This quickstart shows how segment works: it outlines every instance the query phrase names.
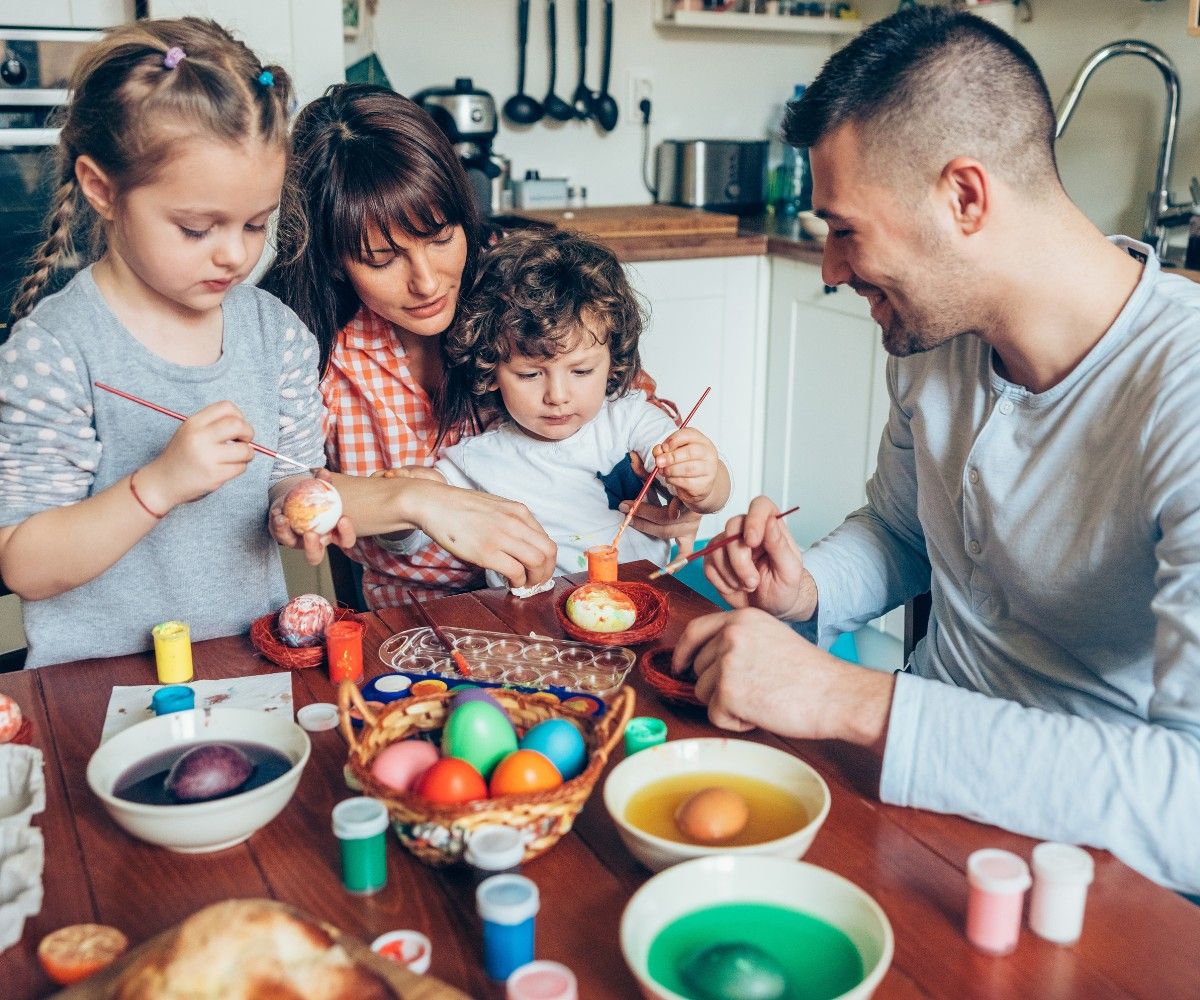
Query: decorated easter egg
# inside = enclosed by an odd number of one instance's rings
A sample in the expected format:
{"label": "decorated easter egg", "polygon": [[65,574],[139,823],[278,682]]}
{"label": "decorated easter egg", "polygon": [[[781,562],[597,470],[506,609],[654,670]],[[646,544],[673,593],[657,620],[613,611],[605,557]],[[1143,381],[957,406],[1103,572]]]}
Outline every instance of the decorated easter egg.
{"label": "decorated easter egg", "polygon": [[488,794],[487,786],[479,772],[466,761],[451,757],[445,757],[437,761],[420,777],[414,788],[415,793],[430,802],[438,804],[458,804],[486,798]]}
{"label": "decorated easter egg", "polygon": [[334,487],[326,481],[314,478],[301,482],[290,491],[284,501],[284,514],[293,530],[300,534],[310,531],[322,534],[332,531],[342,514],[342,504],[340,496]]}
{"label": "decorated easter egg", "polygon": [[281,641],[292,647],[316,646],[323,642],[326,628],[334,621],[334,608],[324,597],[314,594],[303,594],[289,601],[279,613],[277,623],[277,632]]}
{"label": "decorated easter egg", "polygon": [[479,701],[470,701],[451,712],[443,729],[441,746],[444,757],[458,758],[468,762],[485,778],[489,778],[499,761],[518,747],[516,734],[507,716],[498,706]]}
{"label": "decorated easter egg", "polygon": [[521,749],[508,755],[495,767],[489,786],[492,797],[526,794],[554,789],[562,784],[563,778],[552,762],[537,750]]}
{"label": "decorated easter egg", "polygon": [[12,740],[20,730],[23,720],[22,713],[16,701],[6,695],[0,694],[0,743],[6,743]]}
{"label": "decorated easter egg", "polygon": [[565,610],[568,618],[579,627],[588,631],[608,633],[625,631],[632,627],[636,619],[636,608],[633,601],[623,592],[604,583],[588,583],[579,587],[568,597]]}
{"label": "decorated easter egg", "polygon": [[520,748],[538,751],[550,760],[564,780],[570,780],[583,771],[587,760],[587,748],[580,730],[566,719],[547,719],[531,728],[519,742]]}
{"label": "decorated easter egg", "polygon": [[688,955],[679,965],[679,974],[685,985],[701,1000],[779,1000],[787,994],[788,985],[782,968],[774,957],[755,945],[743,942],[730,942],[711,945]]}
{"label": "decorated easter egg", "polygon": [[453,689],[456,693],[449,706],[452,712],[466,703],[475,702],[490,704],[498,710],[504,711],[498,700],[485,688],[472,685],[466,685]]}
{"label": "decorated easter egg", "polygon": [[731,839],[744,828],[749,818],[749,806],[744,798],[732,790],[720,787],[709,787],[696,792],[680,804],[674,815],[676,825],[681,833],[690,841],[703,844],[717,844]]}
{"label": "decorated easter egg", "polygon": [[440,757],[436,746],[424,740],[408,739],[388,745],[372,761],[370,768],[372,774],[380,783],[398,791],[408,791]]}

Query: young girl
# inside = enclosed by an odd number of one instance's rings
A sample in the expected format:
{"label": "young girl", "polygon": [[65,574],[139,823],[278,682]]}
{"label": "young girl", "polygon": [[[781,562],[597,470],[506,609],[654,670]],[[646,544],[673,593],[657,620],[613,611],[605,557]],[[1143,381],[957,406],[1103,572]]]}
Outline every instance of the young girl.
{"label": "young girl", "polygon": [[[289,79],[279,67],[263,67],[251,52],[214,23],[188,18],[118,27],[88,52],[74,76],[58,149],[57,185],[45,240],[13,305],[18,322],[0,358],[0,574],[23,601],[29,666],[145,650],[154,624],[177,617],[190,622],[193,640],[236,633],[287,599],[277,552],[265,529],[269,486],[293,483],[296,469],[252,452],[251,440],[315,468],[324,464],[316,343],[291,312],[263,291],[241,284],[261,257],[268,218],[278,203],[286,162]],[[44,296],[57,271],[79,263],[73,235],[84,230],[94,258],[55,295]],[[94,387],[100,381],[192,416],[182,424]]]}
{"label": "young girl", "polygon": [[[441,432],[464,427],[475,433],[447,449],[434,468],[451,485],[480,490],[523,502],[558,546],[557,569],[565,574],[586,567],[585,549],[612,541],[624,517],[618,505],[637,491],[618,486],[627,453],[641,455],[645,469],[662,468],[658,480],[690,510],[699,514],[720,510],[728,498],[731,480],[711,441],[694,428],[678,430],[669,416],[632,387],[640,369],[638,342],[643,320],[637,301],[614,254],[593,241],[565,231],[513,233],[482,256],[477,283],[464,306],[460,322],[446,336],[448,380]],[[620,538],[619,562],[648,559],[662,566],[669,556],[669,542],[629,529]],[[389,544],[410,548],[423,541],[417,532]]]}

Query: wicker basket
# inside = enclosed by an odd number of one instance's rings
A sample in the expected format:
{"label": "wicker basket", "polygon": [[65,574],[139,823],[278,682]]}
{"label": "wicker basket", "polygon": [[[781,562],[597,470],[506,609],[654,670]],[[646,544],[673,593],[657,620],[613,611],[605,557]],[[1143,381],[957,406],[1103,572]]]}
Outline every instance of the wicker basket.
{"label": "wicker basket", "polygon": [[600,645],[630,645],[651,641],[663,632],[668,621],[668,601],[665,593],[646,583],[616,581],[605,584],[622,592],[633,601],[636,609],[635,626],[625,631],[608,633],[594,632],[581,628],[569,619],[566,613],[566,603],[573,591],[566,591],[555,604],[556,613],[563,630],[574,639]]}
{"label": "wicker basket", "polygon": [[695,676],[690,669],[680,676],[672,675],[671,668],[673,649],[659,649],[642,652],[638,662],[640,674],[647,684],[664,700],[672,703],[699,706],[705,704],[695,695]]}
{"label": "wicker basket", "polygon": [[[303,647],[292,647],[282,642],[279,638],[277,630],[278,611],[257,618],[251,625],[249,636],[254,648],[272,662],[287,669],[303,669],[315,667],[321,664],[325,658],[325,647],[323,642],[319,645]],[[356,612],[350,608],[336,607],[334,611],[334,622],[356,617]]]}
{"label": "wicker basket", "polygon": [[[632,714],[635,701],[634,691],[626,686],[617,693],[603,717],[597,719],[539,696],[503,689],[490,689],[507,713],[519,735],[548,718],[563,718],[576,722],[583,731],[591,754],[583,773],[550,791],[485,799],[451,806],[431,803],[413,793],[399,792],[379,783],[370,772],[370,763],[385,746],[418,734],[441,731],[448,715],[452,692],[400,699],[378,713],[366,704],[357,686],[346,680],[339,689],[341,730],[349,745],[349,769],[365,794],[385,802],[399,840],[420,860],[438,867],[460,862],[469,834],[483,824],[501,824],[520,829],[528,840],[524,860],[537,858],[571,829],[575,817],[585,803]],[[355,730],[349,720],[352,705],[363,717],[362,729]]]}

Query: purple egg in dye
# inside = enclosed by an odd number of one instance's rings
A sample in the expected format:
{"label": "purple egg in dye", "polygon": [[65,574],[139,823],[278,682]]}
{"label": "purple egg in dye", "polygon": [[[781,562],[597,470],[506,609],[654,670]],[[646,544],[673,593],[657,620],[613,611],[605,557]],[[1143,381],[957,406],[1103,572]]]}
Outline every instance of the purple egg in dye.
{"label": "purple egg in dye", "polygon": [[470,687],[458,692],[451,701],[449,706],[451,713],[461,705],[470,702],[484,702],[504,712],[503,707],[495,697],[484,687]]}

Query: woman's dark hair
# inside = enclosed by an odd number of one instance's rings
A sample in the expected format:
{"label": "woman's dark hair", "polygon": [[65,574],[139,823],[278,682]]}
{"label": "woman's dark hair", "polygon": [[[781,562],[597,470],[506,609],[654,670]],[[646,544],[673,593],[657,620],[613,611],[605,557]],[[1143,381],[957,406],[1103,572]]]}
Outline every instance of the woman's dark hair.
{"label": "woman's dark hair", "polygon": [[642,308],[614,254],[599,243],[573,232],[551,229],[510,233],[483,254],[475,284],[461,306],[458,321],[442,341],[447,374],[439,427],[439,440],[454,432],[478,433],[504,407],[494,386],[497,366],[515,355],[549,359],[572,348],[575,339],[585,331],[609,347],[611,362],[606,391],[608,397],[628,393],[641,369],[638,343],[643,324]]}
{"label": "woman's dark hair", "polygon": [[480,217],[465,173],[446,136],[417,104],[386,88],[361,84],[337,84],[300,111],[293,130],[293,157],[281,204],[276,240],[276,260],[261,284],[292,308],[315,336],[320,348],[320,372],[325,373],[339,330],[355,315],[361,304],[345,272],[344,261],[366,257],[368,233],[373,226],[392,249],[399,251],[394,234],[398,230],[415,239],[429,239],[451,224],[464,228],[468,251],[460,289],[470,288],[480,248]]}

